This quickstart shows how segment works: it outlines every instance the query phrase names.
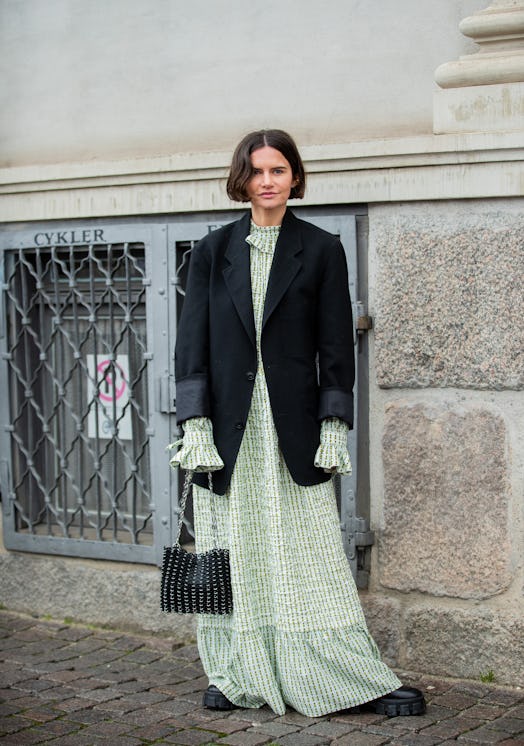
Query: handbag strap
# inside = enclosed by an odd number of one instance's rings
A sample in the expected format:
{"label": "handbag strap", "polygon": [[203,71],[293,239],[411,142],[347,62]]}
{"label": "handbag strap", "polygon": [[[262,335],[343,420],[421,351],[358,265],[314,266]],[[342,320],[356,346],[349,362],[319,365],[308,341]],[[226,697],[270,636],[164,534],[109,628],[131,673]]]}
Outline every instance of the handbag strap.
{"label": "handbag strap", "polygon": [[[178,510],[178,526],[176,539],[173,546],[179,544],[186,504],[193,480],[194,470],[187,470],[185,475],[184,484]],[[210,494],[211,506],[211,526],[213,535],[214,547],[218,549],[218,528],[215,501],[215,494],[213,488],[212,473],[208,471],[208,486]]]}

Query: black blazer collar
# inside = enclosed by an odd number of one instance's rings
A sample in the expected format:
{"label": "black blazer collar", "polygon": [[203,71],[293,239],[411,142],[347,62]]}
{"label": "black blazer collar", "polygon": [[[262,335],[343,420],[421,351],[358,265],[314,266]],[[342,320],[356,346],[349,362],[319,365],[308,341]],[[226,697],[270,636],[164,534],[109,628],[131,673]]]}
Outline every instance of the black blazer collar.
{"label": "black blazer collar", "polygon": [[[245,239],[249,235],[251,214],[247,212],[235,225],[225,255],[228,264],[223,271],[224,280],[240,318],[253,344],[255,344],[255,328],[252,301],[252,294],[250,274],[250,249]],[[263,319],[263,327],[275,310],[290,284],[300,269],[302,262],[296,257],[302,250],[299,221],[288,208],[285,213],[276,246],[267,287]]]}
{"label": "black blazer collar", "polygon": [[256,344],[255,328],[252,301],[252,295],[250,273],[250,255],[249,246],[245,239],[249,235],[250,223],[250,213],[246,213],[240,220],[235,223],[225,254],[226,265],[223,271],[223,277],[232,300],[249,337],[253,344]]}

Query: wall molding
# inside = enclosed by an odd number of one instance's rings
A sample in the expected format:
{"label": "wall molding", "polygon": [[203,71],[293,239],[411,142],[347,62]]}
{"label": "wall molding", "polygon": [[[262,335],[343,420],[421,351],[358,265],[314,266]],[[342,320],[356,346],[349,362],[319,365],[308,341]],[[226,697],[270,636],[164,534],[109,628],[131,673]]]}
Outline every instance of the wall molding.
{"label": "wall molding", "polygon": [[[431,135],[303,147],[302,152],[308,174],[307,196],[299,204],[314,205],[523,196],[524,132]],[[0,169],[0,221],[5,222],[222,210],[243,207],[228,200],[224,186],[230,156],[229,152],[203,152],[143,158],[17,167]]]}

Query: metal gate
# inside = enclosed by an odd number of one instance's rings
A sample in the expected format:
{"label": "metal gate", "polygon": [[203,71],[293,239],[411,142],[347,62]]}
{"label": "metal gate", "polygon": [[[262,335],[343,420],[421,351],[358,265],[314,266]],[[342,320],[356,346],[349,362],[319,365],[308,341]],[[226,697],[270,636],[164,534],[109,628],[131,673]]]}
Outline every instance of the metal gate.
{"label": "metal gate", "polygon": [[[8,549],[159,564],[164,544],[171,543],[178,513],[179,476],[169,468],[166,445],[178,437],[175,421],[174,344],[192,246],[205,234],[236,217],[234,213],[178,217],[168,222],[92,222],[36,226],[29,230],[5,229],[0,235],[3,298],[0,307],[1,371],[4,395],[0,400],[0,471],[5,545]],[[357,544],[372,541],[356,514],[357,468],[352,475],[337,481],[344,545],[355,574],[357,569]],[[313,222],[340,236],[346,250],[355,316],[359,315],[356,215],[319,215],[297,210]],[[357,467],[358,421],[350,437],[350,451]],[[192,533],[190,516],[186,535],[189,540]]]}

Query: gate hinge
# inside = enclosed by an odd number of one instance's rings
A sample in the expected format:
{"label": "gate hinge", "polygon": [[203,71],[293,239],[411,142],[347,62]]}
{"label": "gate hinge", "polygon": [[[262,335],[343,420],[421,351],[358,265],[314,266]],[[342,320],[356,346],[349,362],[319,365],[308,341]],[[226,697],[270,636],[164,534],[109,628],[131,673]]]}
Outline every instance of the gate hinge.
{"label": "gate hinge", "polygon": [[372,329],[373,325],[372,317],[368,315],[362,315],[357,317],[356,322],[356,327],[357,333],[363,333]]}
{"label": "gate hinge", "polygon": [[374,543],[375,533],[370,529],[368,519],[357,516],[354,520],[354,525],[355,531],[354,536],[356,555],[356,583],[358,589],[368,589],[371,560],[371,547]]}
{"label": "gate hinge", "polygon": [[162,376],[159,380],[159,410],[161,413],[172,414],[176,412],[175,399],[175,379],[174,375],[168,375]]}
{"label": "gate hinge", "polygon": [[372,329],[373,327],[373,321],[371,316],[367,314],[367,309],[362,301],[357,301],[355,305],[356,307],[356,316],[355,327],[358,335],[360,335]]}
{"label": "gate hinge", "polygon": [[358,517],[355,520],[355,544],[357,549],[371,546],[374,544],[374,532],[370,529],[368,520],[366,518]]}

